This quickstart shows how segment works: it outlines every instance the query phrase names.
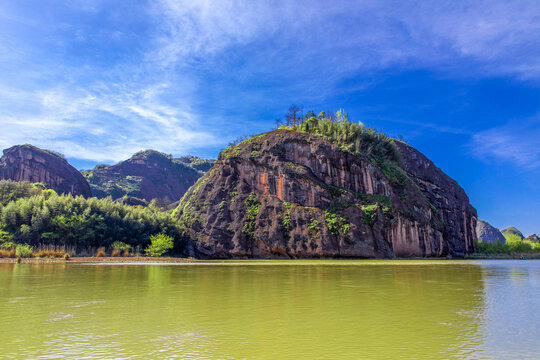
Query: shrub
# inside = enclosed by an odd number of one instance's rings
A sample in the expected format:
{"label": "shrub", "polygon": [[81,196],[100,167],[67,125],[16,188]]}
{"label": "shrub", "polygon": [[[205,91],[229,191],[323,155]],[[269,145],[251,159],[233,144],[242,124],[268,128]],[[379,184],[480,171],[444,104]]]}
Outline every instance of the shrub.
{"label": "shrub", "polygon": [[104,257],[106,256],[105,249],[103,248],[99,248],[95,256],[96,257]]}
{"label": "shrub", "polygon": [[331,234],[338,237],[340,228],[341,228],[344,233],[349,231],[350,227],[351,226],[347,227],[344,226],[349,224],[346,223],[347,219],[335,213],[326,210],[325,214],[325,218],[327,226]]}
{"label": "shrub", "polygon": [[70,259],[70,255],[67,253],[65,253],[63,257],[65,261],[66,260],[69,260]]}
{"label": "shrub", "polygon": [[31,257],[33,251],[33,247],[27,244],[18,244],[15,249],[16,254],[18,257],[25,258]]}
{"label": "shrub", "polygon": [[3,250],[8,250],[14,247],[15,247],[15,243],[11,242],[12,241],[8,241],[0,243],[0,249]]}
{"label": "shrub", "polygon": [[0,250],[0,257],[5,258],[15,258],[16,256],[16,252],[14,247],[11,248],[6,250]]}
{"label": "shrub", "polygon": [[41,250],[33,253],[33,257],[40,258],[60,258],[65,256],[65,251],[59,250]]}
{"label": "shrub", "polygon": [[116,248],[112,251],[111,256],[114,257],[119,257],[121,254],[121,250],[117,248]]}
{"label": "shrub", "polygon": [[377,218],[377,213],[379,205],[377,204],[373,204],[375,205],[363,205],[362,204],[361,209],[364,215],[363,222],[363,223],[368,225],[370,226],[374,225],[375,222]]}
{"label": "shrub", "polygon": [[173,238],[167,235],[161,233],[154,235],[150,236],[151,244],[144,250],[148,256],[157,257],[161,256],[168,251],[172,249],[174,245]]}

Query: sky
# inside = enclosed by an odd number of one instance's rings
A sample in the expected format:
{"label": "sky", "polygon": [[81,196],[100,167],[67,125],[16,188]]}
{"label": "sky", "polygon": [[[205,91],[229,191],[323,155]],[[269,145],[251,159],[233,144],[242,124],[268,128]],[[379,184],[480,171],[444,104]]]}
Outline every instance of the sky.
{"label": "sky", "polygon": [[76,168],[89,169],[100,163],[116,163],[143,149],[154,149],[177,156],[190,154],[213,159],[237,137],[272,130],[276,118],[282,118],[291,103],[316,111],[346,109],[351,118],[393,136],[400,136],[427,156],[464,188],[480,217],[500,229],[514,225],[526,235],[540,232],[540,1],[488,1],[387,1],[383,0],[351,1],[218,1],[28,0],[22,1],[0,0],[0,149],[26,143],[63,153]]}

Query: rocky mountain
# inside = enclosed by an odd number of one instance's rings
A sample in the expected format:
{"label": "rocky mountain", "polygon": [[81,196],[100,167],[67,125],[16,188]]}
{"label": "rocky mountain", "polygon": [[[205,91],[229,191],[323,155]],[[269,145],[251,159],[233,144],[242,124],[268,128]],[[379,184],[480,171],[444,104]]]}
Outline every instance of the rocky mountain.
{"label": "rocky mountain", "polygon": [[506,242],[504,235],[496,228],[491,225],[487,222],[478,219],[477,223],[476,232],[478,240],[488,243],[495,243],[499,242],[503,244]]}
{"label": "rocky mountain", "polygon": [[[275,130],[246,140],[223,151],[213,167],[187,191],[174,213],[185,226],[187,235],[191,239],[190,254],[194,256],[219,258],[234,257],[334,257],[369,258],[462,256],[475,249],[477,215],[462,188],[423,155],[408,145],[399,142],[395,145],[403,158],[400,164],[382,161],[363,152],[351,151],[324,138],[305,132],[285,130]],[[376,141],[382,137],[368,132],[362,135],[374,139],[369,149],[379,146]]]}
{"label": "rocky mountain", "polygon": [[154,150],[147,150],[136,153],[129,159],[112,166],[100,165],[92,170],[83,172],[91,187],[93,195],[99,198],[110,196],[114,199],[125,197],[143,199],[149,201],[153,199],[160,199],[168,203],[178,201],[190,186],[213,165],[213,161],[192,157],[186,157],[175,159],[170,156]]}
{"label": "rocky mountain", "polygon": [[530,235],[524,239],[524,241],[528,241],[533,243],[537,243],[540,242],[540,239],[537,234],[532,234]]}
{"label": "rocky mountain", "polygon": [[524,236],[517,228],[513,227],[509,227],[507,228],[502,230],[501,233],[506,237],[509,235],[513,235],[519,237],[521,241],[522,240],[524,239]]}
{"label": "rocky mountain", "polygon": [[17,181],[26,181],[34,183],[42,183],[60,193],[70,193],[74,195],[81,195],[85,197],[90,197],[91,193],[90,188],[88,183],[78,170],[71,166],[64,157],[54,152],[41,149],[31,145],[17,145],[3,151],[3,155],[0,159],[0,179],[7,179]]}

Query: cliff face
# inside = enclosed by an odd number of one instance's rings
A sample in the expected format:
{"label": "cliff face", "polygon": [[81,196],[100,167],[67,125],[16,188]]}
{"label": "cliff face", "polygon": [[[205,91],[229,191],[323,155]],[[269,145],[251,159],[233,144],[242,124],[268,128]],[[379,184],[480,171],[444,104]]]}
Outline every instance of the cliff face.
{"label": "cliff face", "polygon": [[112,166],[99,166],[92,170],[83,172],[91,186],[93,195],[99,198],[110,196],[114,199],[121,198],[125,195],[146,200],[159,199],[168,199],[168,203],[179,200],[189,187],[194,184],[196,180],[204,174],[204,170],[212,166],[213,162],[192,157],[176,159],[159,152],[151,150],[147,150],[136,154],[129,159]]}
{"label": "cliff face", "polygon": [[277,130],[272,132],[256,136],[222,152],[213,168],[185,194],[175,212],[188,229],[188,234],[192,241],[191,255],[207,257],[367,257],[461,256],[474,249],[476,214],[463,190],[423,155],[407,145],[398,145],[404,157],[403,169],[373,161],[364,156],[345,152],[321,137],[287,130]]}
{"label": "cliff face", "polygon": [[503,244],[506,242],[504,235],[496,228],[492,226],[488,223],[482,220],[478,220],[476,231],[478,240],[488,243],[495,243],[499,242]]}
{"label": "cliff face", "polygon": [[0,179],[7,179],[18,181],[40,182],[59,192],[70,193],[74,195],[81,195],[85,197],[90,197],[91,193],[89,185],[85,179],[78,170],[73,167],[60,155],[29,145],[20,145],[9,148],[3,151],[4,155],[0,159]]}

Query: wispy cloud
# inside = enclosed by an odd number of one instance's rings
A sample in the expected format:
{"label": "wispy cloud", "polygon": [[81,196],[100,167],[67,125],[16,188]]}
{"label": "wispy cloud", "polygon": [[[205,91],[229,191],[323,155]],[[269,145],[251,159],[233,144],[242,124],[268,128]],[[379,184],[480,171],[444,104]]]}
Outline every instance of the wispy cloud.
{"label": "wispy cloud", "polygon": [[532,170],[536,170],[540,169],[540,115],[527,121],[513,121],[503,126],[497,127],[477,133],[473,137],[470,146],[472,154],[482,159],[492,161],[502,161],[524,169]]}
{"label": "wispy cloud", "polygon": [[[282,108],[292,101],[323,102],[328,96],[364,89],[367,85],[356,82],[348,88],[340,86],[343,81],[360,74],[391,69],[429,69],[457,76],[506,76],[536,82],[540,79],[540,48],[538,44],[540,3],[536,1],[425,1],[416,3],[373,0],[357,1],[275,1],[163,0],[126,7],[120,3],[84,0],[51,6],[37,2],[31,11],[15,2],[0,4],[0,69],[3,75],[0,81],[0,148],[26,141],[58,150],[69,156],[95,161],[117,161],[142,148],[153,148],[178,154],[192,151],[204,146],[217,150],[237,134],[266,129],[256,117],[256,109]],[[437,130],[441,126],[425,124]]]}

